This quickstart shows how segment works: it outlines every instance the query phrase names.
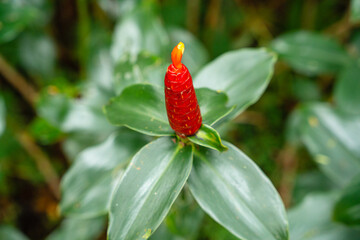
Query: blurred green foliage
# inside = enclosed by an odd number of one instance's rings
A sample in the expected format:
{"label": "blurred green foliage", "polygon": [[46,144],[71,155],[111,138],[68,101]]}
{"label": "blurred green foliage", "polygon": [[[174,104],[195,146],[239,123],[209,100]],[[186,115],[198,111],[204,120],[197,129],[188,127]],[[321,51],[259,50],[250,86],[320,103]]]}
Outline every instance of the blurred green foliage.
{"label": "blurred green foliage", "polygon": [[[142,0],[75,0],[3,0],[0,5],[0,239],[106,239],[106,223],[103,217],[87,218],[64,217],[59,211],[58,191],[52,185],[58,186],[58,180],[63,176],[71,182],[72,172],[67,170],[86,157],[89,152],[108,147],[112,142],[115,127],[110,124],[103,113],[103,107],[109,99],[119,94],[128,84],[146,82],[161,83],[170,60],[171,47],[181,39],[187,48],[183,61],[195,78],[204,65],[227,51],[250,47],[263,47],[279,56],[274,75],[259,101],[229,123],[221,127],[221,135],[248,154],[271,179],[289,210],[290,239],[305,239],[344,240],[360,238],[358,229],[360,144],[360,72],[360,1],[327,0],[259,1]],[[208,240],[237,239],[203,212],[186,189],[175,202],[166,220],[150,239],[194,239]],[[100,175],[110,170],[105,167],[92,175],[94,180]],[[111,183],[113,176],[100,183]],[[252,59],[244,59],[239,68]],[[29,86],[37,93],[31,96]],[[150,140],[140,138],[141,144]],[[96,151],[100,160],[104,155]],[[76,207],[76,201],[68,201],[72,204]],[[99,205],[100,212],[105,208]]]}

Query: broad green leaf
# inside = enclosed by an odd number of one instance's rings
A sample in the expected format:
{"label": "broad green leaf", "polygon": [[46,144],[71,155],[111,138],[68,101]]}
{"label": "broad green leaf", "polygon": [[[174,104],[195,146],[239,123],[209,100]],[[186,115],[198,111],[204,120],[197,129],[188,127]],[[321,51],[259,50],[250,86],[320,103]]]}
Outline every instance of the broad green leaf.
{"label": "broad green leaf", "polygon": [[360,21],[360,0],[351,0],[351,6],[350,19],[352,22],[356,22]]}
{"label": "broad green leaf", "polygon": [[[158,86],[147,84],[134,84],[124,89],[120,95],[110,100],[110,103],[104,107],[104,111],[108,119],[113,125],[124,126],[148,135],[159,136],[173,135],[174,133],[169,124],[166,112],[164,90]],[[198,89],[196,92],[201,112],[203,118],[203,122],[210,125],[215,123],[232,111],[232,108],[226,107],[227,98],[225,94],[215,92],[209,89]]]}
{"label": "broad green leaf", "polygon": [[297,31],[299,32],[288,33],[279,37],[272,42],[271,46],[273,50],[279,54],[280,58],[286,62],[298,72],[308,75],[315,75],[327,73],[336,73],[349,63],[350,59],[343,47],[334,40],[324,35],[317,33],[302,31]]}
{"label": "broad green leaf", "polygon": [[4,1],[0,2],[0,21],[1,25],[0,32],[0,43],[8,42],[12,40],[20,34],[23,30],[35,17],[38,13],[36,9],[35,9],[25,0],[13,0],[9,1]]}
{"label": "broad green leaf", "polygon": [[267,86],[273,73],[273,67],[277,57],[264,49],[243,49],[225,53],[205,66],[196,76],[194,80],[194,86],[198,88],[201,87],[206,87],[218,91],[223,91],[229,96],[229,106],[235,105],[235,109],[229,116],[229,118],[233,118],[259,99]]}
{"label": "broad green leaf", "polygon": [[276,190],[269,180],[251,159],[234,146],[229,143],[223,142],[229,149],[222,153],[208,149],[202,149],[202,152],[196,152],[192,171],[188,181],[190,189],[200,206],[215,220],[240,239],[249,240],[255,239],[278,240],[287,240],[288,238],[286,213],[282,202]]}
{"label": "broad green leaf", "polygon": [[88,217],[98,216],[107,213],[109,204],[110,197],[116,181],[121,175],[130,158],[146,143],[145,139],[138,134],[125,129],[123,129],[112,135],[104,142],[96,146],[87,149],[81,152],[71,167],[64,176],[61,183],[62,195],[60,206],[62,213],[66,215]]}
{"label": "broad green leaf", "polygon": [[207,51],[200,41],[190,32],[180,28],[171,27],[168,30],[170,38],[169,58],[172,48],[176,46],[180,41],[184,43],[185,47],[185,51],[181,61],[186,65],[189,70],[189,72],[193,75],[201,69],[201,67],[205,65],[209,60],[209,55]]}
{"label": "broad green leaf", "polygon": [[360,66],[351,66],[343,71],[340,75],[338,80],[335,86],[334,95],[335,101],[338,107],[347,112],[355,114],[359,114],[360,112],[360,77],[359,79],[360,73]]}
{"label": "broad green leaf", "polygon": [[55,45],[51,38],[47,34],[41,33],[26,33],[21,36],[19,44],[18,53],[22,66],[31,74],[37,77],[40,77],[44,79],[49,79],[54,73],[56,53]]}
{"label": "broad green leaf", "polygon": [[58,228],[47,237],[46,240],[63,240],[67,239],[86,240],[95,240],[99,238],[99,236],[103,230],[105,225],[105,220],[102,216],[97,218],[84,219],[80,218],[68,218],[63,221],[59,228]]}
{"label": "broad green leaf", "polygon": [[173,203],[182,189],[190,173],[192,164],[192,147],[176,144],[169,138],[165,137],[156,140],[144,147],[135,155],[115,190],[111,200],[110,215],[110,220],[108,232],[108,236],[109,240],[126,240],[147,239],[158,227],[168,212]]}
{"label": "broad green leaf", "polygon": [[189,140],[194,143],[202,146],[216,150],[221,152],[227,150],[227,147],[222,144],[221,139],[219,134],[216,130],[205,124],[202,124],[201,128],[199,129],[197,133],[193,136],[188,137]]}
{"label": "broad green leaf", "polygon": [[205,88],[196,89],[196,94],[200,108],[204,124],[213,125],[226,116],[231,113],[234,109],[234,107],[227,107],[228,98],[226,94],[222,92],[213,91],[213,90]]}
{"label": "broad green leaf", "polygon": [[299,123],[300,133],[302,141],[305,145],[322,171],[337,184],[342,186],[347,185],[352,178],[360,173],[360,142],[355,140],[360,134],[360,117],[345,114],[337,110],[326,104],[310,104],[299,109],[299,114],[301,114],[301,119]]}
{"label": "broad green leaf", "polygon": [[2,135],[5,130],[6,124],[6,109],[5,102],[2,96],[0,94],[0,136]]}
{"label": "broad green leaf", "polygon": [[331,193],[325,194],[316,194],[308,195],[300,205],[290,210],[288,214],[290,230],[290,240],[343,240],[358,239],[360,235],[359,231],[352,230],[336,223],[332,222],[331,217],[333,205],[337,197],[337,194]]}
{"label": "broad green leaf", "polygon": [[153,54],[162,56],[165,55],[164,49],[165,50],[169,43],[169,39],[166,31],[160,21],[149,9],[144,7],[145,8],[138,8],[128,14],[116,25],[111,52],[113,57],[116,61],[122,58],[127,52],[132,56],[137,56],[143,49]]}
{"label": "broad green leaf", "polygon": [[303,77],[296,77],[293,79],[289,79],[291,82],[293,95],[295,96],[298,101],[303,102],[316,101],[321,100],[321,94],[320,89],[315,81],[312,79],[307,78]]}
{"label": "broad green leaf", "polygon": [[127,127],[145,134],[158,136],[173,135],[174,133],[169,124],[166,113],[164,95],[163,91],[160,87],[147,84],[135,84],[137,85],[132,85],[123,90],[122,94],[111,100],[109,104],[104,109],[106,115],[111,123],[119,126],[123,125]]}
{"label": "broad green leaf", "polygon": [[164,78],[167,68],[169,64],[165,64],[162,59],[153,55],[143,52],[135,57],[129,57],[123,60],[118,62],[115,67],[114,83],[115,93],[119,94],[127,87],[133,84],[142,83],[151,83],[159,86],[163,86]]}
{"label": "broad green leaf", "polygon": [[353,225],[360,226],[360,175],[353,179],[350,183],[344,190],[341,197],[337,202],[334,209],[334,219],[347,225]]}
{"label": "broad green leaf", "polygon": [[9,240],[28,240],[28,238],[22,233],[17,229],[9,225],[0,225],[0,239]]}

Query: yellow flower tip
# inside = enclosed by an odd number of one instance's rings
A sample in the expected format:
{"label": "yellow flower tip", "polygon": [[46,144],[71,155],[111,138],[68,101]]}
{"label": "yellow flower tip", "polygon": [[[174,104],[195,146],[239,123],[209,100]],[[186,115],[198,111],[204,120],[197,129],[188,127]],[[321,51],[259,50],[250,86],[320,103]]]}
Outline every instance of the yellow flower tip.
{"label": "yellow flower tip", "polygon": [[185,48],[184,44],[182,42],[178,42],[180,43],[176,46],[174,48],[172,51],[171,56],[172,61],[175,67],[179,69],[182,68],[182,64],[181,61]]}

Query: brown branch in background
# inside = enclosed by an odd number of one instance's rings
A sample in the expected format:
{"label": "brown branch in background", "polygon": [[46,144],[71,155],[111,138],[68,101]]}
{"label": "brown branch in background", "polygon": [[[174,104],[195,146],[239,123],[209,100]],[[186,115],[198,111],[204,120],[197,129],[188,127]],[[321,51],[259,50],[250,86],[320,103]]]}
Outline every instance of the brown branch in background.
{"label": "brown branch in background", "polygon": [[295,182],[296,175],[297,171],[298,163],[296,155],[296,149],[294,146],[290,145],[285,145],[285,146],[279,153],[277,157],[277,161],[280,165],[282,169],[281,170],[282,174],[279,187],[279,193],[284,203],[285,207],[287,207],[287,208],[291,205],[292,199],[292,194]]}
{"label": "brown branch in background", "polygon": [[17,134],[17,138],[19,142],[35,162],[39,171],[40,171],[49,187],[56,199],[60,199],[59,180],[59,178],[56,172],[51,164],[49,159],[47,156],[35,142],[31,136],[25,132],[22,132]]}
{"label": "brown branch in background", "polygon": [[186,25],[188,30],[194,34],[197,34],[199,29],[200,10],[200,0],[188,0],[187,3],[187,14]]}
{"label": "brown branch in background", "polygon": [[26,81],[24,77],[20,74],[0,55],[0,74],[2,74],[7,81],[17,90],[30,105],[34,106],[36,100],[38,95],[35,89]]}

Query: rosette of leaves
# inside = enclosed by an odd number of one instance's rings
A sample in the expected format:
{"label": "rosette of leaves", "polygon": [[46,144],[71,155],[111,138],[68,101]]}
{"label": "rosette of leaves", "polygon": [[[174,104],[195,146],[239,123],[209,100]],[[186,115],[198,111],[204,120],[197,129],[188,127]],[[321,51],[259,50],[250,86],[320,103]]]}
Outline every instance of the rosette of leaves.
{"label": "rosette of leaves", "polygon": [[122,176],[114,187],[108,207],[110,218],[108,233],[108,239],[148,239],[160,225],[186,183],[193,196],[204,211],[240,239],[288,239],[287,220],[283,204],[277,192],[269,180],[256,164],[239,149],[230,143],[222,141],[216,129],[221,124],[234,118],[261,96],[271,78],[276,57],[264,49],[245,49],[226,53],[208,64],[194,77],[194,83],[203,119],[203,125],[195,135],[181,140],[175,134],[168,122],[166,112],[163,86],[154,85],[147,82],[129,85],[116,97],[112,99],[103,109],[111,124],[124,127],[157,138],[143,147],[134,155]]}

